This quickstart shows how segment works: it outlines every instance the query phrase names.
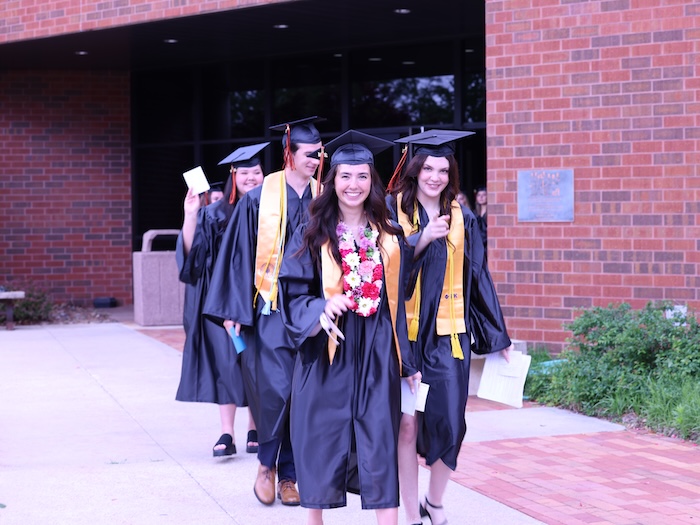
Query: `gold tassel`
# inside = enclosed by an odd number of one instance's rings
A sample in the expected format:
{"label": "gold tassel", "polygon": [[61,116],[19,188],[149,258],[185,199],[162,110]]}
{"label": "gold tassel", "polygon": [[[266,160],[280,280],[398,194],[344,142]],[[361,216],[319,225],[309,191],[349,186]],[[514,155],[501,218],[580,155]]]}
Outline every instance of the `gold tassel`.
{"label": "gold tassel", "polygon": [[451,341],[452,357],[462,360],[464,360],[464,356],[458,336],[459,335],[455,333],[451,333]]}
{"label": "gold tassel", "polygon": [[409,341],[415,342],[417,340],[419,325],[419,321],[418,317],[415,317],[411,320],[410,325],[408,331],[408,335]]}

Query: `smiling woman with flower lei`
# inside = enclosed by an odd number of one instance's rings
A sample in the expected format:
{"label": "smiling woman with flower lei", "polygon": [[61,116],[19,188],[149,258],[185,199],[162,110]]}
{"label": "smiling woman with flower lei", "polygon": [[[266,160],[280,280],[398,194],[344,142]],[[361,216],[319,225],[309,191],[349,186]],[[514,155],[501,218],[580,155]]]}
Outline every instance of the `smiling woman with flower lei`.
{"label": "smiling woman with flower lei", "polygon": [[301,350],[292,385],[291,436],[296,463],[301,505],[309,508],[308,525],[323,524],[323,509],[346,506],[346,492],[359,490],[363,509],[375,509],[378,523],[395,525],[398,521],[398,477],[397,444],[400,410],[400,374],[418,380],[420,375],[414,367],[405,322],[403,288],[400,284],[401,264],[412,261],[413,253],[403,241],[402,230],[388,219],[382,183],[373,164],[373,154],[389,147],[392,143],[351,130],[328,144],[327,148],[333,152],[330,171],[324,179],[324,191],[310,205],[308,223],[297,229],[285,256],[279,278],[283,317],[289,333]]}

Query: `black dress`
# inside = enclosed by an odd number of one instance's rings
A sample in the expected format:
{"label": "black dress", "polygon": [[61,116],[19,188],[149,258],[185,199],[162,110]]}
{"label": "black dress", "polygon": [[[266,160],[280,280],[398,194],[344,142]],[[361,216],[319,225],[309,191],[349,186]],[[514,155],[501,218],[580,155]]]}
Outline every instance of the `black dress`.
{"label": "black dress", "polygon": [[[464,354],[464,361],[452,357],[450,335],[440,336],[436,330],[436,321],[447,264],[446,238],[438,239],[429,244],[418,263],[421,270],[421,295],[419,331],[414,352],[417,365],[422,374],[422,381],[430,386],[424,413],[418,412],[418,451],[430,466],[440,458],[452,471],[456,468],[458,455],[466,432],[465,412],[468,396],[470,357],[469,348],[480,354],[495,352],[507,348],[511,344],[493,282],[485,262],[483,246],[476,218],[470,210],[462,206],[465,233],[463,284],[466,333],[458,335]],[[426,225],[429,219],[423,207],[418,202],[420,225]],[[392,214],[396,219],[396,200],[388,196],[387,203]],[[409,242],[416,242],[419,236],[409,236]],[[476,338],[471,345],[471,334]]]}
{"label": "black dress", "polygon": [[[330,364],[327,348],[328,336],[322,331],[313,337],[308,335],[318,324],[326,302],[323,297],[321,276],[307,249],[296,255],[304,232],[303,226],[295,233],[285,256],[280,277],[283,316],[294,342],[300,346],[300,356],[294,374],[290,423],[292,444],[296,461],[297,476],[302,506],[310,508],[334,508],[346,505],[346,491],[360,491],[363,509],[393,508],[399,506],[397,444],[400,415],[400,373],[386,288],[382,287],[381,301],[377,312],[369,317],[362,317],[353,312],[345,312],[338,325],[345,337],[336,351],[334,362]],[[403,294],[401,290],[397,318],[397,334],[403,350],[404,376],[415,373],[406,333]],[[401,253],[402,261],[406,259],[406,253]]]}
{"label": "black dress", "polygon": [[[296,349],[285,328],[279,310],[266,315],[262,313],[264,302],[261,298],[254,307],[255,287],[255,259],[258,231],[258,222],[262,185],[249,191],[237,205],[222,241],[220,253],[214,272],[211,290],[205,303],[204,314],[219,321],[228,319],[242,324],[241,334],[247,347],[240,355],[245,391],[257,428],[260,443],[266,443],[276,438],[282,438],[288,419],[292,377],[296,355]],[[290,239],[295,229],[302,221],[312,197],[308,185],[302,198],[287,184],[287,221],[286,240]]]}
{"label": "black dress", "polygon": [[182,235],[178,237],[176,256],[180,280],[186,284],[183,323],[186,336],[180,381],[176,396],[178,401],[210,402],[221,405],[226,404],[246,405],[240,363],[230,338],[222,326],[201,315],[202,310],[208,291],[223,232],[228,222],[226,206],[219,201],[199,210],[196,229],[189,254],[184,254]]}

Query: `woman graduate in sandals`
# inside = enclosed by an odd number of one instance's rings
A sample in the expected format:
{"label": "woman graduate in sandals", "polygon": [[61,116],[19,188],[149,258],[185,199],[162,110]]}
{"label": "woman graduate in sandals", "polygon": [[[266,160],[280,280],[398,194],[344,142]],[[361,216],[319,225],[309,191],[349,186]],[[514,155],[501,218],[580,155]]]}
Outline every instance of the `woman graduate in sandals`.
{"label": "woman graduate in sandals", "polygon": [[326,145],[332,153],[330,170],[323,180],[324,190],[309,208],[309,221],[296,230],[285,255],[279,279],[283,318],[292,338],[300,349],[293,380],[291,412],[291,440],[297,463],[298,482],[302,506],[309,508],[308,525],[323,524],[323,509],[346,506],[346,491],[359,488],[363,509],[375,509],[378,524],[396,524],[398,520],[398,483],[397,442],[400,408],[400,375],[419,378],[409,351],[405,321],[403,288],[400,284],[401,263],[413,259],[412,253],[402,253],[405,247],[398,225],[390,223],[384,201],[383,186],[374,165],[373,154],[392,146],[390,142],[351,130]]}
{"label": "woman graduate in sandals", "polygon": [[[472,212],[458,204],[455,197],[459,190],[459,175],[454,153],[454,141],[471,134],[470,132],[433,130],[397,140],[417,146],[412,159],[401,172],[408,145],[389,185],[388,206],[420,256],[418,277],[406,308],[409,337],[415,348],[416,365],[422,374],[422,381],[429,385],[425,411],[417,416],[402,415],[399,439],[399,464],[401,493],[408,523],[418,523],[427,515],[433,525],[445,525],[447,521],[442,506],[442,498],[452,470],[456,468],[458,454],[466,432],[465,413],[468,394],[470,349],[478,353],[489,353],[503,350],[506,358],[511,344],[492,280],[486,265],[477,221]],[[428,493],[419,505],[418,499],[418,467],[416,451],[424,458],[431,471]]]}
{"label": "woman graduate in sandals", "polygon": [[[228,456],[236,453],[233,427],[237,406],[247,406],[240,364],[229,335],[219,325],[202,315],[203,305],[209,291],[212,274],[222,238],[237,202],[247,191],[261,184],[263,180],[263,172],[258,155],[270,142],[238,148],[218,164],[230,164],[230,175],[224,189],[224,198],[202,208],[200,197],[189,190],[185,199],[183,227],[177,243],[176,255],[181,281],[186,283],[183,323],[186,335],[180,382],[175,398],[179,401],[218,403],[222,434],[213,449],[213,456]],[[256,452],[257,438],[253,419],[249,416],[249,427],[247,452]]]}

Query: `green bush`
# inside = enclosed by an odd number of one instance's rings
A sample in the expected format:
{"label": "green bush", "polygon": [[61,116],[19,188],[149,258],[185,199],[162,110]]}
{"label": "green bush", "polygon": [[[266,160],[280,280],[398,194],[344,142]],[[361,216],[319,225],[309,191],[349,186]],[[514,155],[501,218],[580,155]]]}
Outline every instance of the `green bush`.
{"label": "green bush", "polygon": [[637,312],[626,304],[593,309],[583,312],[569,327],[573,333],[568,348],[544,372],[542,368],[548,363],[532,365],[526,386],[526,395],[540,402],[571,409],[590,415],[620,420],[631,414],[655,430],[689,439],[700,439],[700,327],[693,314],[669,316],[670,303],[651,303]]}
{"label": "green bush", "polygon": [[[14,321],[18,324],[36,324],[50,320],[48,319],[52,308],[52,304],[46,291],[40,287],[33,283],[21,283],[14,282],[1,285],[7,291],[21,290],[25,292],[25,299],[15,300],[13,314]],[[0,309],[0,324],[5,323],[6,319],[4,307]]]}

